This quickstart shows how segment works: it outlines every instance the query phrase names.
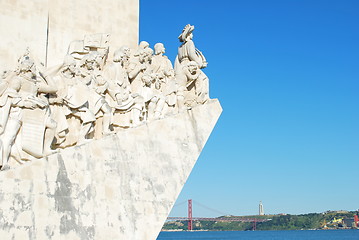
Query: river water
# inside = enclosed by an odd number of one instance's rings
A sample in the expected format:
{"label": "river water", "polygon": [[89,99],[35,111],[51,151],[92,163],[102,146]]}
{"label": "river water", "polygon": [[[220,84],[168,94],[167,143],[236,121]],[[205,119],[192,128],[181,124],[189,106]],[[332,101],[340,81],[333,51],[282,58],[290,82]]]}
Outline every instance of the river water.
{"label": "river water", "polygon": [[303,230],[299,231],[294,230],[290,231],[222,231],[190,232],[161,232],[157,239],[158,240],[359,240],[359,230]]}

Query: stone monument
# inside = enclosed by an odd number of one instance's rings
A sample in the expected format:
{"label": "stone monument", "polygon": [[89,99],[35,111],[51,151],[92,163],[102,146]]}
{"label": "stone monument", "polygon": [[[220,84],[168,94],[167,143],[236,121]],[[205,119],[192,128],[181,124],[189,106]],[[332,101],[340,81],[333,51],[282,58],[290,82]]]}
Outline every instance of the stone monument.
{"label": "stone monument", "polygon": [[165,46],[161,43],[156,43],[154,52],[146,41],[138,44],[138,0],[109,1],[55,0],[38,0],[30,2],[4,1],[0,6],[0,25],[6,30],[3,38],[5,43],[0,50],[0,60],[3,67],[0,86],[0,239],[114,239],[155,240],[207,140],[222,110],[218,100],[209,98],[209,80],[202,70],[207,66],[207,61],[201,52],[194,47],[193,36],[194,26],[187,24],[179,36],[180,44],[174,67],[165,55]]}

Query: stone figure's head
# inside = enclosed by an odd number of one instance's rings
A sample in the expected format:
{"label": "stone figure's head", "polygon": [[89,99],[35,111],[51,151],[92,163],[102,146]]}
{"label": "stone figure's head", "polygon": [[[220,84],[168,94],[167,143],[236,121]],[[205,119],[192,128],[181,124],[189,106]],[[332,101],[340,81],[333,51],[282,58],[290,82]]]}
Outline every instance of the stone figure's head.
{"label": "stone figure's head", "polygon": [[167,77],[169,77],[174,78],[175,76],[175,72],[173,68],[169,69],[165,72],[165,73]]}
{"label": "stone figure's head", "polygon": [[9,70],[5,70],[7,69],[1,71],[1,80],[5,80],[9,75],[11,71]]}
{"label": "stone figure's head", "polygon": [[140,50],[141,49],[145,49],[149,47],[149,43],[145,41],[141,41],[139,45]]}
{"label": "stone figure's head", "polygon": [[62,69],[62,73],[65,73],[69,75],[70,76],[74,76],[76,71],[76,61],[74,57],[70,55],[66,55],[64,59],[64,61]]}
{"label": "stone figure's head", "polygon": [[165,52],[165,48],[163,44],[161,43],[157,43],[154,45],[155,55],[157,55],[164,54]]}
{"label": "stone figure's head", "polygon": [[82,63],[81,66],[88,70],[93,70],[97,67],[98,63],[97,65],[98,56],[99,57],[97,52],[91,52],[82,59]]}
{"label": "stone figure's head", "polygon": [[104,51],[104,53],[94,52],[94,67],[98,69],[101,69],[102,67],[103,62],[104,62],[107,57],[107,55]]}
{"label": "stone figure's head", "polygon": [[150,48],[145,48],[147,49],[143,49],[139,51],[139,59],[141,63],[148,62],[150,62],[153,54],[153,50]]}
{"label": "stone figure's head", "polygon": [[149,48],[149,43],[145,41],[141,41],[138,47],[137,52],[133,55],[135,56],[139,56],[142,50]]}
{"label": "stone figure's head", "polygon": [[150,61],[152,57],[153,53],[153,50],[151,48],[148,48],[144,49],[145,56],[145,60],[148,61]]}
{"label": "stone figure's head", "polygon": [[124,54],[126,60],[128,60],[130,58],[131,54],[131,49],[127,46],[122,46],[120,49]]}
{"label": "stone figure's head", "polygon": [[36,69],[34,62],[28,57],[24,58],[23,58],[19,64],[18,71],[20,73],[24,74],[28,77],[32,78],[35,77]]}
{"label": "stone figure's head", "polygon": [[29,47],[27,47],[23,55],[22,55],[18,58],[18,62],[19,64],[23,61],[30,58],[30,51]]}
{"label": "stone figure's head", "polygon": [[130,54],[130,48],[126,47],[128,46],[124,46],[114,52],[113,61],[116,62],[122,62],[128,60],[129,60]]}
{"label": "stone figure's head", "polygon": [[199,68],[198,64],[194,61],[190,61],[187,65],[187,67],[188,71],[192,74],[196,74],[199,69]]}
{"label": "stone figure's head", "polygon": [[116,62],[121,62],[124,57],[124,53],[119,49],[115,51],[113,57],[113,61]]}
{"label": "stone figure's head", "polygon": [[189,24],[187,24],[182,31],[182,32],[179,36],[178,38],[180,42],[185,42],[193,38],[193,34],[192,33],[194,29],[194,26]]}
{"label": "stone figure's head", "polygon": [[142,80],[145,85],[146,86],[150,87],[152,82],[152,77],[148,74],[146,74],[142,76]]}

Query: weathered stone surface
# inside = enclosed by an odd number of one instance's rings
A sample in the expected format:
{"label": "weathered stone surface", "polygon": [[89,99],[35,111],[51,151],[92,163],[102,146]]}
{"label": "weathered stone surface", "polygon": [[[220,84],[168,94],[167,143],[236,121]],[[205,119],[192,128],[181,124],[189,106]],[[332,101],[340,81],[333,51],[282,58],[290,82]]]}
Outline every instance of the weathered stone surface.
{"label": "weathered stone surface", "polygon": [[67,51],[70,42],[74,40],[82,40],[86,34],[103,33],[110,33],[111,46],[116,49],[123,45],[127,45],[133,48],[137,46],[138,40],[139,18],[139,0],[103,0],[99,1],[95,0],[37,0],[25,1],[1,0],[0,7],[0,27],[1,31],[0,60],[0,70],[13,70],[16,66],[17,60],[28,46],[31,51],[41,62],[50,66],[62,63],[63,58]]}
{"label": "weathered stone surface", "polygon": [[0,58],[0,70],[11,70],[15,69],[17,63],[17,59],[24,53],[26,48],[29,47],[33,50],[33,52],[41,61],[45,61],[46,55],[47,28],[48,14],[48,1],[46,0],[23,1],[1,0],[0,7],[0,27],[1,31]]}
{"label": "weathered stone surface", "polygon": [[68,49],[69,43],[74,40],[82,40],[85,35],[100,33],[110,33],[111,50],[117,49],[124,45],[134,48],[137,47],[139,30],[139,0],[86,0],[49,0],[49,13],[48,66],[52,66],[56,64],[61,64],[64,56]]}
{"label": "weathered stone surface", "polygon": [[218,100],[209,100],[206,104],[195,107],[191,110],[135,128],[121,130],[115,134],[78,146],[65,149],[46,158],[37,160],[15,169],[0,172],[0,239],[114,239],[149,240],[155,239],[190,173],[222,110]]}

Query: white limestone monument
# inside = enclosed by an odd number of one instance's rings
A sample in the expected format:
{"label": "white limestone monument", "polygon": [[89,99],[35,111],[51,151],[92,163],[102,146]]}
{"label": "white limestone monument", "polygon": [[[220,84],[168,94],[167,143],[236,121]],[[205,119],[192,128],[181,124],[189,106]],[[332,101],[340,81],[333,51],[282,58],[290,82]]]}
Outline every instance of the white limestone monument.
{"label": "white limestone monument", "polygon": [[219,117],[222,110],[218,100],[209,98],[209,79],[202,70],[208,65],[205,57],[195,46],[193,39],[194,26],[187,24],[179,35],[178,55],[173,65],[165,55],[165,46],[161,43],[154,44],[154,51],[146,41],[138,42],[139,0],[44,0],[22,1],[3,0],[0,4],[0,22],[2,42],[0,46],[0,225],[0,239],[82,239],[155,240]]}

